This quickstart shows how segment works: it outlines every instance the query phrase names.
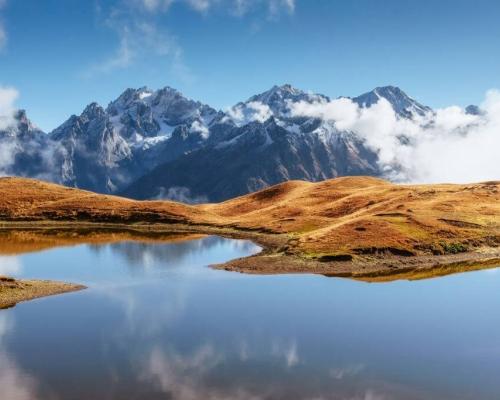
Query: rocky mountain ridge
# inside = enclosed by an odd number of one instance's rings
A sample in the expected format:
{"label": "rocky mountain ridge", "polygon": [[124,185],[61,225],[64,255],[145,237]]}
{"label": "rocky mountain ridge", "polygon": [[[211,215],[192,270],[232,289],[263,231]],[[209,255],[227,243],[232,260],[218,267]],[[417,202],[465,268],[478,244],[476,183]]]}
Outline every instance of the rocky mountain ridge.
{"label": "rocky mountain ridge", "polygon": [[[173,88],[167,87],[155,91],[145,87],[126,90],[105,108],[95,103],[89,104],[80,115],[73,115],[59,127],[47,134],[34,127],[23,111],[16,114],[17,125],[0,132],[0,145],[12,156],[2,163],[1,174],[41,178],[69,186],[105,193],[120,193],[139,198],[176,197],[180,192],[184,201],[217,201],[243,194],[291,179],[318,181],[344,175],[381,175],[376,153],[365,145],[363,139],[351,132],[338,130],[334,122],[325,119],[291,115],[290,106],[299,103],[312,104],[331,101],[329,97],[300,90],[286,84],[253,96],[223,112],[197,101],[189,99]],[[422,105],[408,96],[399,88],[389,86],[377,89],[350,100],[362,107],[370,107],[382,98],[386,99],[400,118],[410,118],[433,112],[430,108]]]}

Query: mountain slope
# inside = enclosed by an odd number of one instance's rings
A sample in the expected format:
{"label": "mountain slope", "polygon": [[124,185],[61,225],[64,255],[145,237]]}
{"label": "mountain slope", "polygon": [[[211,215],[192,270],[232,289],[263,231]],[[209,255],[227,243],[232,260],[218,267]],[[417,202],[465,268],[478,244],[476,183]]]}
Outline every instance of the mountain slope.
{"label": "mountain slope", "polygon": [[132,156],[128,145],[124,139],[114,130],[104,109],[95,103],[91,103],[80,116],[72,116],[62,125],[51,133],[50,138],[62,147],[61,157],[62,171],[62,180],[65,185],[91,189],[100,192],[111,192],[116,189],[118,185],[117,178],[120,174],[119,163]]}
{"label": "mountain slope", "polygon": [[[377,154],[365,145],[363,140],[351,132],[338,130],[333,121],[306,117],[292,117],[289,106],[300,102],[313,103],[330,101],[326,96],[304,92],[289,85],[273,86],[270,90],[254,96],[230,109],[224,119],[228,123],[208,140],[206,145],[195,152],[183,155],[172,161],[164,163],[143,176],[119,193],[131,197],[141,199],[161,197],[177,199],[176,194],[181,191],[184,199],[218,201],[258,190],[274,184],[293,179],[319,181],[340,176],[361,175],[381,176]],[[430,108],[422,105],[409,97],[399,88],[389,86],[377,88],[352,100],[363,107],[370,107],[382,98],[388,100],[400,118],[410,118],[430,112]],[[218,125],[217,121],[212,127],[213,132]]]}
{"label": "mountain slope", "polygon": [[73,116],[50,134],[51,140],[60,146],[61,182],[69,186],[84,188],[104,193],[114,193],[160,163],[173,159],[186,152],[200,147],[207,138],[209,133],[208,126],[219,113],[206,105],[186,98],[174,89],[167,87],[157,91],[152,91],[146,88],[128,89],[105,109],[95,103],[89,104],[80,116]]}
{"label": "mountain slope", "polygon": [[264,123],[254,122],[239,128],[234,129],[230,139],[198,150],[185,155],[171,162],[161,165],[134,183],[120,194],[141,200],[162,195],[177,201],[175,195],[180,189],[194,200],[219,201],[259,190],[281,182],[296,179],[319,181],[339,176],[368,174],[373,175],[378,174],[376,155],[365,148],[360,140],[351,134],[338,132],[323,138],[321,132],[291,132],[279,125],[273,117]]}

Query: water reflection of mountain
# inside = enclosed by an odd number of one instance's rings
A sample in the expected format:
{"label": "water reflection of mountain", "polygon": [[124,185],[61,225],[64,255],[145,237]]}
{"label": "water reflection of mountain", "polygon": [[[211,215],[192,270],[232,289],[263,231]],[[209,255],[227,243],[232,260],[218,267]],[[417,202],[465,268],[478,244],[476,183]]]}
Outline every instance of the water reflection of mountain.
{"label": "water reflection of mountain", "polygon": [[[216,236],[209,236],[207,237],[194,239],[190,238],[178,241],[165,243],[125,242],[109,244],[108,245],[112,252],[122,257],[130,267],[145,267],[153,265],[164,267],[173,267],[180,264],[189,257],[195,257],[200,255],[209,250],[216,250],[217,247],[225,245],[227,250],[228,242],[232,246],[246,252],[252,253],[256,246],[251,242],[240,240],[229,240]],[[93,250],[98,251],[100,246],[92,246]]]}

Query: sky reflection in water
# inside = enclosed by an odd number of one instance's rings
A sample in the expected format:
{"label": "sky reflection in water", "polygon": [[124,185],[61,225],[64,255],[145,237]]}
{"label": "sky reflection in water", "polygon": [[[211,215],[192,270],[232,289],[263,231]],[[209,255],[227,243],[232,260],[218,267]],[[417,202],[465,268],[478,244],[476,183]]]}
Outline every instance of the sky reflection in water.
{"label": "sky reflection in water", "polygon": [[254,253],[259,249],[248,242],[208,237],[203,239],[165,244],[121,243],[107,245],[70,247],[0,259],[0,271],[21,277],[65,280],[89,285],[89,290],[22,304],[0,312],[0,386],[2,399],[213,399],[341,399],[352,400],[421,399],[497,399],[500,387],[497,377],[500,364],[500,282],[496,270],[477,272],[426,281],[372,284],[315,276],[251,276],[209,269],[205,266]]}

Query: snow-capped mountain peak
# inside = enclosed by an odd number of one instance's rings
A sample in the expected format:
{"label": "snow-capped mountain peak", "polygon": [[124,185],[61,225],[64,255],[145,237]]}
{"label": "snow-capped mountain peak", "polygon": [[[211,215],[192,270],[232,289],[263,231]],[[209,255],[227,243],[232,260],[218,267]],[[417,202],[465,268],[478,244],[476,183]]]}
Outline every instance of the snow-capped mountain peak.
{"label": "snow-capped mountain peak", "polygon": [[175,128],[181,125],[193,126],[199,131],[207,132],[210,124],[217,115],[216,110],[200,102],[189,99],[176,90],[168,86],[155,91],[145,87],[137,89],[128,89],[124,92],[114,101],[110,103],[106,110],[115,129],[125,138],[139,144],[145,138],[153,138],[160,137],[165,139],[170,137]]}
{"label": "snow-capped mountain peak", "polygon": [[321,100],[329,100],[326,96],[311,93],[295,88],[289,84],[285,84],[280,86],[274,86],[269,90],[257,95],[251,97],[246,103],[259,102],[269,107],[273,114],[278,117],[283,116],[288,114],[288,104],[291,102],[301,102],[299,101],[313,102]]}
{"label": "snow-capped mountain peak", "polygon": [[278,86],[274,85],[271,89],[251,97],[246,102],[241,102],[230,108],[227,112],[228,116],[238,127],[255,121],[259,122],[263,122],[272,117],[279,119],[286,119],[290,118],[290,104],[303,101],[310,103],[321,101],[329,101],[328,97],[322,95],[311,93],[295,88],[289,84]]}
{"label": "snow-capped mountain peak", "polygon": [[383,87],[378,87],[371,91],[351,99],[361,107],[370,107],[378,102],[382,98],[388,101],[392,106],[395,112],[399,115],[406,118],[410,118],[415,115],[422,116],[433,111],[430,107],[421,104],[409,96],[397,86],[385,86]]}
{"label": "snow-capped mountain peak", "polygon": [[105,112],[104,108],[97,103],[96,102],[92,102],[85,108],[81,115],[81,118],[84,118],[89,120],[98,118],[102,118],[105,114]]}
{"label": "snow-capped mountain peak", "polygon": [[270,105],[277,101],[284,99],[294,99],[298,97],[302,96],[306,94],[305,92],[299,89],[295,88],[289,84],[285,84],[280,86],[276,85],[270,89],[266,91],[251,97],[248,102],[254,101],[258,101],[264,104]]}
{"label": "snow-capped mountain peak", "polygon": [[[0,173],[38,176],[68,185],[108,193],[116,193],[138,182],[150,182],[151,186],[140,184],[134,195],[148,197],[157,191],[157,187],[185,186],[194,192],[198,191],[212,200],[218,200],[237,195],[288,179],[319,180],[346,174],[379,174],[377,156],[356,133],[340,129],[331,119],[313,114],[294,114],[292,106],[299,103],[322,106],[331,100],[326,96],[304,91],[286,84],[273,87],[238,104],[224,113],[198,101],[190,99],[171,87],[155,90],[145,87],[127,89],[105,108],[96,103],[90,103],[80,115],[73,115],[49,135],[37,130],[22,111],[17,114],[11,129],[0,132],[0,144],[13,155],[5,169],[0,164]],[[362,107],[369,107],[385,98],[402,118],[412,118],[432,111],[408,96],[397,87],[385,86],[351,99]],[[230,172],[221,176],[221,165]],[[470,107],[467,112],[478,112]]]}
{"label": "snow-capped mountain peak", "polygon": [[131,88],[126,89],[118,98],[110,103],[107,110],[108,112],[112,109],[122,109],[126,108],[135,102],[140,101],[152,95],[153,91],[146,87],[142,87],[137,89]]}

